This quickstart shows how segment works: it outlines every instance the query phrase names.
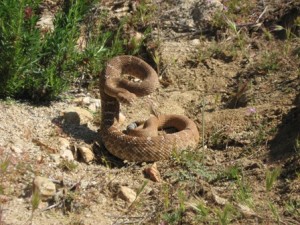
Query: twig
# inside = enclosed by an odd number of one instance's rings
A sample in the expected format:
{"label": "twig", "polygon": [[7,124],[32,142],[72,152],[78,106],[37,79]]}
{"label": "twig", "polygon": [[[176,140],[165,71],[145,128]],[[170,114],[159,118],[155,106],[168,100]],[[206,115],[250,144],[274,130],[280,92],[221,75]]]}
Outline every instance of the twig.
{"label": "twig", "polygon": [[268,6],[266,6],[263,11],[260,15],[256,21],[256,23],[260,23],[259,22],[263,15],[267,12]]}
{"label": "twig", "polygon": [[41,212],[43,212],[49,210],[58,206],[61,204],[62,204],[62,200],[60,201],[59,202],[49,206],[41,210]]}

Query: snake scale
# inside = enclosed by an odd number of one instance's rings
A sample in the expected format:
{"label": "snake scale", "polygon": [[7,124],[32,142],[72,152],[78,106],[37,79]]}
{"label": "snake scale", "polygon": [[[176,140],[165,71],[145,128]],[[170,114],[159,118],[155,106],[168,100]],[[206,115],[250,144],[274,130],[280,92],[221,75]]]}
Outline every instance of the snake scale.
{"label": "snake scale", "polygon": [[[146,162],[157,161],[170,158],[172,152],[195,147],[199,140],[199,134],[195,123],[185,116],[179,115],[161,115],[151,117],[137,128],[125,131],[119,129],[119,124],[120,104],[130,104],[138,97],[146,96],[153,92],[157,87],[159,83],[157,74],[151,66],[141,59],[137,57],[127,55],[123,55],[112,58],[107,62],[105,71],[100,76],[101,113],[101,126],[100,131],[103,143],[106,148],[110,153],[123,160],[138,162]],[[127,74],[139,78],[142,82],[132,82],[127,79],[121,78],[121,74]],[[158,130],[162,130],[169,127],[176,128],[176,132],[158,135]]]}

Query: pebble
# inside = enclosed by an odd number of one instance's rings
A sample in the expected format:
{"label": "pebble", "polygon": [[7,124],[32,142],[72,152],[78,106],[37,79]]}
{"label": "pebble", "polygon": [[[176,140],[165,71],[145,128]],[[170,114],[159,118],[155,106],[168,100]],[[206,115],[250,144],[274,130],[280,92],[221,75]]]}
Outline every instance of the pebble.
{"label": "pebble", "polygon": [[125,186],[121,186],[119,189],[118,196],[119,198],[123,199],[123,200],[128,202],[131,203],[134,201],[135,201],[136,197],[137,196],[135,191]]}
{"label": "pebble", "polygon": [[72,151],[68,149],[64,149],[66,150],[61,151],[60,155],[62,158],[70,161],[74,161],[74,157]]}
{"label": "pebble", "polygon": [[14,152],[18,154],[20,154],[24,151],[19,147],[14,145],[9,148]]}
{"label": "pebble", "polygon": [[41,197],[41,200],[47,200],[55,195],[56,191],[56,188],[54,183],[52,182],[47,178],[39,176],[36,176],[33,182],[34,187],[34,191],[38,191]]}
{"label": "pebble", "polygon": [[93,115],[88,110],[78,107],[70,107],[63,112],[64,121],[66,124],[70,124],[75,125],[85,124],[93,120]]}
{"label": "pebble", "polygon": [[191,40],[190,44],[191,42],[191,45],[196,46],[200,45],[200,40],[198,39],[195,39]]}
{"label": "pebble", "polygon": [[70,142],[65,138],[59,137],[58,141],[59,145],[60,152],[61,151],[67,149],[71,148],[70,147]]}
{"label": "pebble", "polygon": [[81,146],[79,147],[78,148],[78,149],[84,161],[84,162],[89,163],[95,158],[95,156],[93,152],[90,148],[82,146]]}

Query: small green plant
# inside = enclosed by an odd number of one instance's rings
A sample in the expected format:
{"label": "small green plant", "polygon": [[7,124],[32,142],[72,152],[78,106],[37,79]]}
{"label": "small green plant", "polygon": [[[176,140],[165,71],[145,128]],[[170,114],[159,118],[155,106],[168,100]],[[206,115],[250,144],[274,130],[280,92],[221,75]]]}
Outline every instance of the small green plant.
{"label": "small green plant", "polygon": [[78,165],[77,165],[75,161],[67,160],[68,159],[64,159],[60,162],[59,167],[62,169],[66,171],[72,171],[76,169]]}
{"label": "small green plant", "polygon": [[38,190],[34,190],[31,198],[31,205],[32,207],[30,220],[32,225],[33,221],[34,213],[38,207],[41,201],[41,199],[40,194]]}
{"label": "small green plant", "polygon": [[278,210],[275,205],[271,202],[270,201],[268,205],[269,207],[269,208],[271,211],[274,218],[279,225],[280,220],[280,216]]}
{"label": "small green plant", "polygon": [[0,160],[0,194],[4,194],[4,186],[3,188],[2,183],[4,180],[5,175],[7,172],[8,167],[10,162],[8,158],[4,158],[6,159]]}
{"label": "small green plant", "polygon": [[295,201],[289,200],[290,201],[286,202],[285,206],[285,210],[288,214],[292,215],[297,218],[300,218],[300,201],[296,201],[295,199]]}
{"label": "small green plant", "polygon": [[208,218],[210,211],[206,206],[204,202],[199,199],[197,199],[197,203],[196,204],[192,204],[190,205],[195,212],[196,214],[196,218],[194,219],[198,222],[204,222],[208,220]]}
{"label": "small green plant", "polygon": [[258,65],[258,68],[263,71],[268,71],[266,72],[274,71],[278,70],[280,67],[280,60],[279,53],[277,52],[264,52],[262,56],[261,61]]}
{"label": "small green plant", "polygon": [[281,171],[281,169],[279,168],[274,168],[276,169],[271,170],[273,171],[267,170],[266,175],[266,189],[268,193],[272,188],[275,182],[279,176]]}
{"label": "small green plant", "polygon": [[252,198],[250,185],[244,180],[244,177],[241,177],[243,178],[237,180],[237,189],[234,194],[235,199],[240,202],[246,203],[246,204],[251,206],[253,203]]}
{"label": "small green plant", "polygon": [[228,204],[226,205],[225,206],[223,210],[216,210],[216,212],[219,224],[222,225],[226,225],[230,224],[232,215],[234,211],[234,210],[233,206],[232,206]]}

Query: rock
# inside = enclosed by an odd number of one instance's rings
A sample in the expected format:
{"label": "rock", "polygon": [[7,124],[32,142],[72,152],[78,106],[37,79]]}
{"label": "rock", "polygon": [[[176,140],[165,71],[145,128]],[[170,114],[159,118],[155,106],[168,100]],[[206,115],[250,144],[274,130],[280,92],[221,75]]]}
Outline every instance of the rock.
{"label": "rock", "polygon": [[88,97],[84,97],[82,100],[82,102],[85,106],[86,105],[90,104],[91,100],[90,101],[91,98],[87,96]]}
{"label": "rock", "polygon": [[43,201],[47,200],[55,195],[56,191],[56,189],[55,184],[48,179],[48,178],[38,176],[34,179],[33,183],[34,187],[34,191],[38,191],[40,195],[42,201],[43,199]]}
{"label": "rock", "polygon": [[221,2],[220,0],[208,0],[210,1],[204,0],[198,0],[194,6],[192,8],[192,16],[193,20],[197,27],[202,27],[209,26],[209,24],[213,21],[214,17],[215,14],[223,10],[224,10],[224,6]]}
{"label": "rock", "polygon": [[218,204],[221,205],[225,205],[228,201],[228,200],[219,196],[213,192],[212,191],[212,196],[214,201]]}
{"label": "rock", "polygon": [[151,167],[145,168],[143,172],[150,177],[151,180],[155,182],[161,182],[161,177],[159,172],[157,168],[157,164],[155,162]]}
{"label": "rock", "polygon": [[238,209],[243,215],[245,218],[254,217],[252,216],[257,216],[257,215],[252,209],[245,205],[239,204],[240,203],[236,204],[236,205]]}
{"label": "rock", "polygon": [[63,112],[64,122],[64,123],[69,124],[75,125],[86,124],[91,121],[93,120],[93,115],[87,110],[83,109],[79,107],[70,107]]}
{"label": "rock", "polygon": [[96,107],[96,108],[100,108],[101,104],[101,99],[91,99],[91,102],[94,103],[95,103]]}
{"label": "rock", "polygon": [[24,151],[18,146],[12,145],[10,148],[12,151],[18,154],[20,154]]}
{"label": "rock", "polygon": [[51,154],[49,155],[52,160],[57,164],[61,163],[60,162],[60,155],[58,154]]}
{"label": "rock", "polygon": [[191,45],[196,46],[200,45],[200,40],[198,39],[195,39],[191,40],[190,44],[191,42]]}
{"label": "rock", "polygon": [[84,161],[84,162],[88,163],[92,161],[95,157],[95,156],[92,150],[89,148],[83,146],[79,146],[81,147],[78,147],[78,149]]}
{"label": "rock", "polygon": [[66,150],[61,151],[60,155],[62,158],[70,161],[74,161],[74,157],[72,151],[68,149],[64,149]]}
{"label": "rock", "polygon": [[93,112],[96,112],[97,110],[96,104],[95,103],[91,103],[88,107],[89,110]]}
{"label": "rock", "polygon": [[130,203],[131,203],[135,200],[137,196],[135,191],[125,186],[121,186],[119,189],[118,193],[118,197]]}
{"label": "rock", "polygon": [[60,136],[58,140],[59,146],[59,150],[61,151],[67,149],[71,148],[70,147],[70,142],[66,139],[61,137]]}

